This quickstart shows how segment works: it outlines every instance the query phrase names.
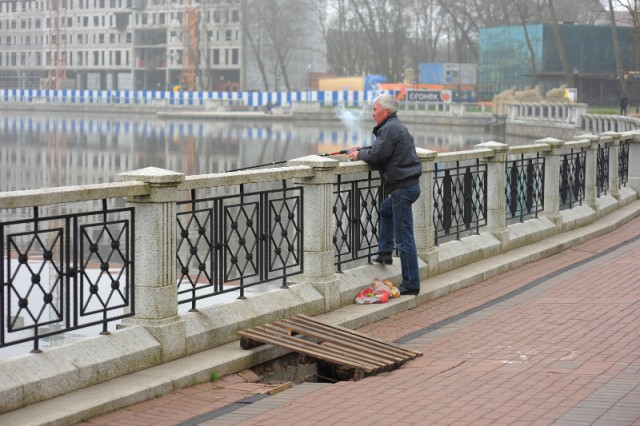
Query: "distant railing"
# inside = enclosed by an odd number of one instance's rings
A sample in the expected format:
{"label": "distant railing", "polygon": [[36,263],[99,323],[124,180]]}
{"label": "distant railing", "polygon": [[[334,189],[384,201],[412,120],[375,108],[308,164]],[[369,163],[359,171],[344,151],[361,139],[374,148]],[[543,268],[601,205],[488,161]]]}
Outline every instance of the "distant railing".
{"label": "distant railing", "polygon": [[514,102],[507,103],[508,112],[507,113],[507,120],[511,121],[538,122],[543,122],[561,124],[577,127],[581,124],[581,119],[587,112],[587,104],[540,102]]}
{"label": "distant railing", "polygon": [[295,103],[313,102],[325,107],[361,107],[366,104],[371,104],[376,96],[387,91],[316,91],[312,90],[287,92],[231,92],[211,91],[207,92],[165,91],[91,90],[48,90],[26,89],[0,89],[0,104],[31,104],[123,106],[180,107],[194,107],[205,108],[217,105],[227,105],[244,106],[248,108],[272,108],[276,106],[291,106]]}
{"label": "distant railing", "polygon": [[626,132],[640,129],[640,118],[616,115],[594,114],[583,114],[579,123],[579,129],[588,132],[598,134],[611,131],[616,132]]}

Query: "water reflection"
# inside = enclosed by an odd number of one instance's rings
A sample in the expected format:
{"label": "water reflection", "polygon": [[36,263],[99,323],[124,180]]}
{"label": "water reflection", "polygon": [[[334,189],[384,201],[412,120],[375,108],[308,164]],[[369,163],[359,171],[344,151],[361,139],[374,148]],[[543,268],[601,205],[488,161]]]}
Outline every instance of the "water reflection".
{"label": "water reflection", "polygon": [[[1,168],[0,191],[110,182],[116,180],[119,173],[151,166],[177,171],[189,175],[210,173],[316,154],[339,151],[353,145],[370,145],[372,121],[363,119],[355,125],[338,121],[308,121],[192,120],[160,119],[153,116],[31,113],[27,116],[19,112],[4,111],[0,124],[0,162]],[[494,135],[485,133],[482,128],[456,128],[409,124],[417,146],[440,151],[451,151],[468,149],[481,142],[495,139]]]}

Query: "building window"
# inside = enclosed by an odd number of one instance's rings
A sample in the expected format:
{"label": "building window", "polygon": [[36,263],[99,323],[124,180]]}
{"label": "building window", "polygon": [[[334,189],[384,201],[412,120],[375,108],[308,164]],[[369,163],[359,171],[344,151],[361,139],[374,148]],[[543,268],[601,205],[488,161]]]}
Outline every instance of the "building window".
{"label": "building window", "polygon": [[232,49],[232,64],[234,65],[238,65],[239,63],[239,50],[237,49]]}
{"label": "building window", "polygon": [[220,63],[220,50],[218,49],[213,49],[213,64],[215,65],[219,65]]}
{"label": "building window", "polygon": [[231,41],[232,39],[232,31],[230,30],[226,30],[225,33],[225,40],[227,41]]}

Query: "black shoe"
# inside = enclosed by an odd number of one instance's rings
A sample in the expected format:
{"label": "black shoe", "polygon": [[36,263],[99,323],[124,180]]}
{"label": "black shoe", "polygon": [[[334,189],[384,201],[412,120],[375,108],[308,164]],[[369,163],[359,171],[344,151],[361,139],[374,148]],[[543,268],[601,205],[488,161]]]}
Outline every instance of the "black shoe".
{"label": "black shoe", "polygon": [[419,289],[409,289],[399,288],[399,292],[401,296],[404,295],[417,295],[421,292],[420,291]]}
{"label": "black shoe", "polygon": [[381,264],[385,264],[389,265],[393,263],[392,253],[385,253],[381,252],[374,258],[374,262],[380,263]]}

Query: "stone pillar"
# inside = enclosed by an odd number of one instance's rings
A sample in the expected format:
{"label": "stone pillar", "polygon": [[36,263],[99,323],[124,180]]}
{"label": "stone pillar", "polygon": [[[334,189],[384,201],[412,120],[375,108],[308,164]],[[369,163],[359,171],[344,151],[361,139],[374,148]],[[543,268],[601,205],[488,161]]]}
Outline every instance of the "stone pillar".
{"label": "stone pillar", "polygon": [[485,189],[487,192],[487,225],[484,230],[492,233],[502,242],[503,250],[508,250],[508,245],[509,241],[506,223],[505,173],[505,166],[509,147],[507,144],[491,141],[475,145],[475,149],[490,149],[494,151],[494,156],[485,160],[487,165],[487,186]]}
{"label": "stone pillar", "polygon": [[185,323],[178,315],[176,275],[176,202],[178,195],[177,186],[184,181],[184,174],[152,167],[119,174],[120,181],[139,181],[147,183],[151,190],[150,195],[130,197],[125,200],[135,207],[135,317],[123,319],[122,326],[137,325],[145,327],[161,345],[162,362],[180,358],[186,354],[186,336]]}
{"label": "stone pillar", "polygon": [[562,230],[562,217],[560,214],[560,169],[562,161],[563,149],[565,142],[554,138],[544,138],[535,142],[550,145],[551,151],[545,154],[544,198],[544,209],[543,214],[551,220],[555,224],[558,231]]}
{"label": "stone pillar", "polygon": [[422,163],[422,168],[423,172],[420,181],[421,196],[414,205],[413,212],[416,245],[419,257],[428,263],[428,276],[435,276],[438,272],[438,252],[435,245],[435,227],[433,221],[433,194],[434,180],[435,160],[437,156],[437,152],[419,148],[416,151]]}
{"label": "stone pillar", "polygon": [[621,134],[614,132],[607,132],[601,135],[611,137],[612,141],[609,145],[609,192],[616,200],[620,200],[619,158],[619,151]]}
{"label": "stone pillar", "polygon": [[304,196],[303,216],[304,222],[304,242],[303,253],[304,269],[303,274],[294,277],[297,282],[303,281],[310,283],[325,296],[325,310],[330,311],[340,307],[340,297],[337,277],[334,271],[333,220],[332,214],[334,185],[336,177],[335,170],[339,164],[338,160],[317,156],[310,156],[288,161],[287,166],[307,166],[313,168],[315,172],[314,177],[295,179],[294,183],[303,186]]}
{"label": "stone pillar", "polygon": [[588,139],[591,143],[590,147],[586,150],[585,181],[585,195],[584,204],[592,208],[594,212],[597,212],[597,188],[596,184],[597,170],[597,150],[600,139],[598,136],[591,134],[579,136],[580,139]]}

